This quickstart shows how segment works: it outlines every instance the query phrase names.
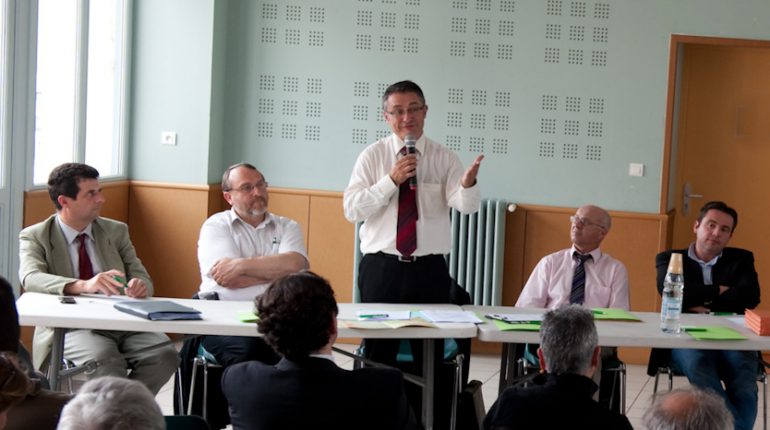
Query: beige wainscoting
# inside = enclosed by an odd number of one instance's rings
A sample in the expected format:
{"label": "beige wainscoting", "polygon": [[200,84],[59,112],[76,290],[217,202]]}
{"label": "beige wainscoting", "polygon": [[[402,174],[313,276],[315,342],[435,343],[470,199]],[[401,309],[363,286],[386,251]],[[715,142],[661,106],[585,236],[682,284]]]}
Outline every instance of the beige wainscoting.
{"label": "beige wainscoting", "polygon": [[[200,280],[196,254],[199,228],[208,216],[227,207],[222,197],[219,185],[201,186],[133,181],[103,183],[108,200],[102,215],[128,222],[132,238],[138,253],[154,280],[158,296],[188,297],[197,291]],[[340,302],[350,302],[352,295],[354,226],[344,219],[342,211],[342,193],[295,189],[271,188],[269,206],[273,212],[296,220],[302,227],[308,251],[311,269],[330,280]],[[576,209],[520,204],[515,212],[507,214],[503,305],[513,305],[534,266],[544,255],[569,246],[569,217]],[[623,261],[628,269],[632,311],[657,311],[659,300],[655,285],[654,255],[666,247],[670,233],[669,215],[623,212],[612,212],[613,226],[602,247],[604,251]],[[25,226],[41,220],[53,212],[51,203],[45,191],[32,191],[25,194]],[[621,354],[628,363],[645,363],[648,356],[645,349],[624,349]],[[497,349],[497,345],[485,348]]]}

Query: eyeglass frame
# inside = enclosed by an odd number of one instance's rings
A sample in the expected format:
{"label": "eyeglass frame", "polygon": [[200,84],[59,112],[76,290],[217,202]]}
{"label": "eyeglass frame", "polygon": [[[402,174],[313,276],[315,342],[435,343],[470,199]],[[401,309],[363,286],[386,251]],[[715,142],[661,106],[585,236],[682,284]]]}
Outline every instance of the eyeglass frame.
{"label": "eyeglass frame", "polygon": [[589,227],[594,226],[599,228],[603,230],[603,231],[607,231],[607,227],[600,224],[592,221],[588,218],[580,216],[576,214],[571,216],[570,217],[570,222],[574,224],[579,224],[584,227]]}
{"label": "eyeglass frame", "polygon": [[427,106],[424,104],[418,107],[416,106],[410,106],[405,109],[401,108],[395,109],[391,111],[385,111],[388,115],[392,117],[399,118],[407,114],[409,115],[413,115],[424,110]]}
{"label": "eyeglass frame", "polygon": [[268,188],[269,184],[267,181],[262,180],[254,184],[250,183],[244,184],[237,188],[230,188],[223,191],[227,192],[231,192],[236,191],[248,194],[254,191],[255,189],[264,190]]}

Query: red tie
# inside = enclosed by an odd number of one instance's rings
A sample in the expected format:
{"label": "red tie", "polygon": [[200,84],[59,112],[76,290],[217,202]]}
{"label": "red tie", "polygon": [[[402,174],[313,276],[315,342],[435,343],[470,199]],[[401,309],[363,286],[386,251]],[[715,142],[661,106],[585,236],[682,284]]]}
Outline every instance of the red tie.
{"label": "red tie", "polygon": [[81,233],[77,238],[79,241],[79,278],[82,280],[87,280],[93,278],[93,270],[90,258],[87,251],[86,244],[87,234]]}
{"label": "red tie", "polygon": [[396,246],[397,250],[404,256],[409,258],[416,249],[417,245],[416,222],[418,218],[416,199],[416,190],[411,189],[408,180],[400,184],[399,193],[399,199]]}

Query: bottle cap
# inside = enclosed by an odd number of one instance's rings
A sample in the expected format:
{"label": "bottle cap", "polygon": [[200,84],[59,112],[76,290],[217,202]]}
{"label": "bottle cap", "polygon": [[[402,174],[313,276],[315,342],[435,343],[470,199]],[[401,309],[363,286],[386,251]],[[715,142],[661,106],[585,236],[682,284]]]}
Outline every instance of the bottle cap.
{"label": "bottle cap", "polygon": [[670,259],[668,267],[668,272],[671,273],[682,274],[682,254],[678,253],[672,253]]}

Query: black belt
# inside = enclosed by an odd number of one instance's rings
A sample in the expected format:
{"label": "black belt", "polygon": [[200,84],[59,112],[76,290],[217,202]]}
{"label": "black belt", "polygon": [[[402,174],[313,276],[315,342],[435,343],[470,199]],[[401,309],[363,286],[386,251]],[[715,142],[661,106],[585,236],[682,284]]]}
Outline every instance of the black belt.
{"label": "black belt", "polygon": [[405,263],[410,263],[415,262],[426,259],[430,257],[435,257],[440,254],[432,254],[421,256],[408,256],[388,254],[383,252],[378,252],[373,254],[367,254],[374,256]]}

